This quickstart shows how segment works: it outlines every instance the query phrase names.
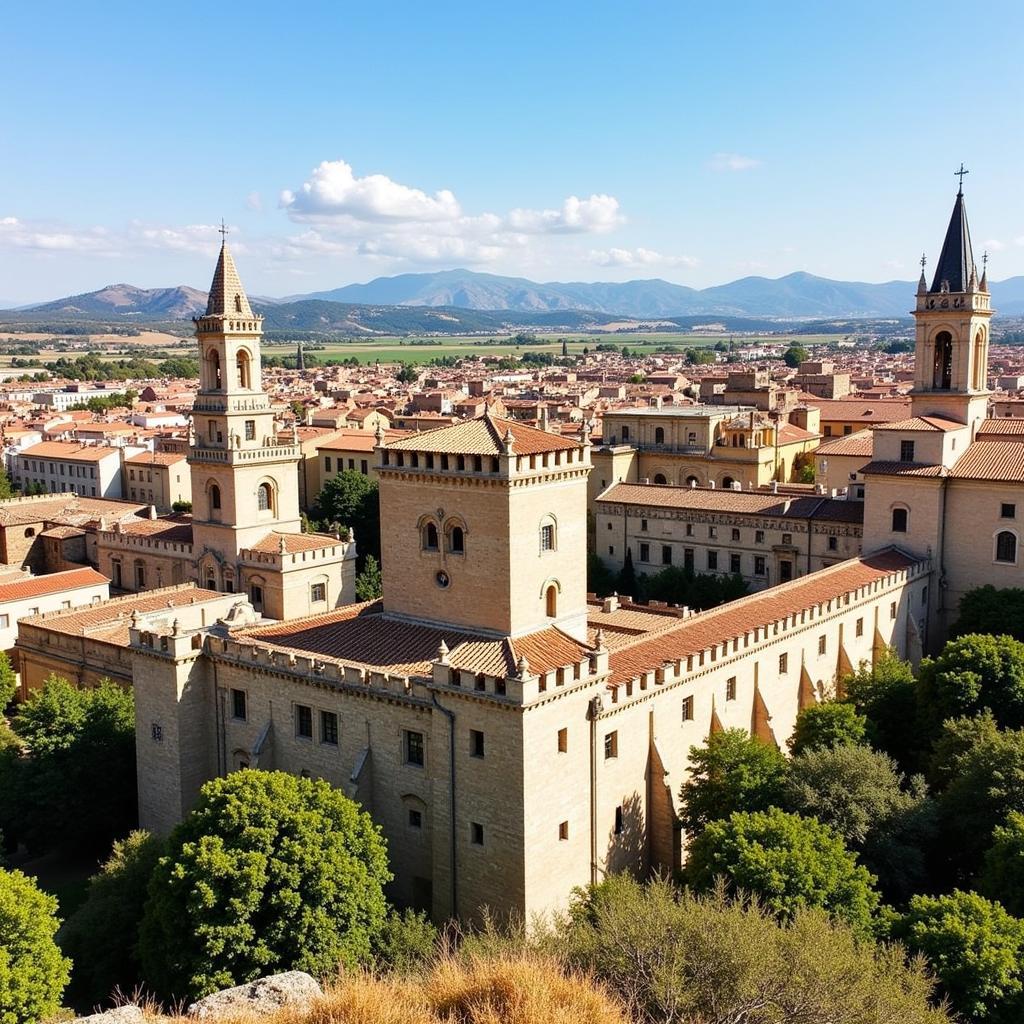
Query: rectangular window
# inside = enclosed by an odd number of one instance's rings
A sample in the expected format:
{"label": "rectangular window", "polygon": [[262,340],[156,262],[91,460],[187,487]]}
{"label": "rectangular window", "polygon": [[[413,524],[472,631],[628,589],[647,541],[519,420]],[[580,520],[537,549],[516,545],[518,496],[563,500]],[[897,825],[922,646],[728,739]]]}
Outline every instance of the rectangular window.
{"label": "rectangular window", "polygon": [[639,546],[639,561],[646,563],[650,561],[650,546],[646,543],[641,543]]}
{"label": "rectangular window", "polygon": [[232,718],[243,721],[247,719],[247,695],[244,690],[236,689],[232,689],[231,693],[232,703]]}
{"label": "rectangular window", "polygon": [[900,443],[900,462],[914,462],[915,458],[915,441],[911,440],[902,440]]}
{"label": "rectangular window", "polygon": [[255,440],[255,420],[246,420],[244,428],[246,440]]}
{"label": "rectangular window", "polygon": [[328,456],[324,456],[324,468],[327,473],[331,471],[332,458]]}
{"label": "rectangular window", "polygon": [[740,530],[737,528],[732,528],[731,535],[733,542],[740,542]]}
{"label": "rectangular window", "polygon": [[785,546],[792,546],[792,533],[782,533],[782,544]]}
{"label": "rectangular window", "polygon": [[567,841],[569,838],[569,825],[568,821],[564,821],[559,824],[559,841]]}
{"label": "rectangular window", "polygon": [[9,614],[2,614],[0,617],[0,628],[7,628],[9,625]]}
{"label": "rectangular window", "polygon": [[825,655],[827,648],[827,635],[821,635],[818,640],[818,655]]}
{"label": "rectangular window", "polygon": [[[349,458],[348,463],[348,470],[354,470],[354,459]],[[415,459],[415,452],[414,455],[414,465],[416,464]]]}
{"label": "rectangular window", "polygon": [[618,754],[617,735],[617,731],[613,731],[605,735],[604,740],[604,755],[605,759],[616,758]]}
{"label": "rectangular window", "polygon": [[563,753],[567,752],[568,746],[567,728],[562,728],[558,730],[557,739],[557,746],[558,752]]}
{"label": "rectangular window", "polygon": [[423,766],[424,762],[424,737],[422,733],[416,731],[404,730],[403,735],[404,757],[405,764]]}
{"label": "rectangular window", "polygon": [[694,569],[694,565],[695,553],[693,548],[684,548],[684,568],[692,572]]}
{"label": "rectangular window", "polygon": [[778,668],[779,674],[786,674],[788,671],[788,654],[784,653],[779,655],[778,662]]}
{"label": "rectangular window", "polygon": [[541,527],[541,551],[550,551],[554,549],[554,526],[551,524],[546,524]]}
{"label": "rectangular window", "polygon": [[361,475],[368,475],[368,464],[367,460],[361,460]]}
{"label": "rectangular window", "polygon": [[694,532],[693,523],[686,523],[686,536],[693,536]]}
{"label": "rectangular window", "polygon": [[296,736],[300,738],[311,739],[313,735],[312,714],[312,710],[309,706],[301,705],[295,705]]}
{"label": "rectangular window", "polygon": [[741,570],[741,555],[733,552],[730,556],[730,572],[733,574],[740,574]]}
{"label": "rectangular window", "polygon": [[661,563],[664,565],[672,565],[672,549],[670,545],[663,545],[661,553]]}
{"label": "rectangular window", "polygon": [[864,626],[864,622],[863,618],[857,618],[855,625],[855,634],[857,638],[863,636]]}
{"label": "rectangular window", "polygon": [[755,542],[759,544],[763,544],[765,540],[765,534],[763,530],[756,530],[755,533]]}
{"label": "rectangular window", "polygon": [[682,700],[681,709],[681,719],[683,722],[694,721],[694,700],[693,696],[688,696]]}
{"label": "rectangular window", "polygon": [[890,606],[890,616],[891,620],[895,620],[897,617],[897,604],[894,600]]}
{"label": "rectangular window", "polygon": [[616,806],[614,822],[614,835],[622,835],[624,827],[623,814],[623,809],[621,805]]}
{"label": "rectangular window", "polygon": [[484,758],[484,734],[482,731],[470,729],[470,755],[477,758]]}
{"label": "rectangular window", "polygon": [[838,547],[838,538],[834,536],[830,536],[828,539],[828,551],[836,551]]}
{"label": "rectangular window", "polygon": [[737,681],[736,677],[730,677],[726,682],[726,701],[732,701],[736,699],[737,687]]}
{"label": "rectangular window", "polygon": [[419,809],[408,808],[408,826],[415,829],[422,829],[422,813]]}
{"label": "rectangular window", "polygon": [[474,845],[484,845],[484,830],[482,824],[475,822],[471,822],[471,843]]}
{"label": "rectangular window", "polygon": [[326,601],[326,584],[322,583],[316,583],[311,585],[311,601],[315,603]]}
{"label": "rectangular window", "polygon": [[1016,505],[1013,503],[1001,503],[1001,518],[1008,519],[1014,519],[1015,517]]}
{"label": "rectangular window", "polygon": [[708,536],[711,540],[717,538],[717,527],[712,525],[708,527]]}
{"label": "rectangular window", "polygon": [[648,528],[648,519],[641,519],[641,532],[647,532]]}
{"label": "rectangular window", "polygon": [[707,551],[707,568],[710,570],[718,570],[718,551]]}
{"label": "rectangular window", "polygon": [[334,746],[338,746],[338,715],[333,712],[321,710],[320,719],[321,743]]}
{"label": "rectangular window", "polygon": [[756,576],[766,576],[766,560],[764,556],[755,556],[755,562],[754,571]]}

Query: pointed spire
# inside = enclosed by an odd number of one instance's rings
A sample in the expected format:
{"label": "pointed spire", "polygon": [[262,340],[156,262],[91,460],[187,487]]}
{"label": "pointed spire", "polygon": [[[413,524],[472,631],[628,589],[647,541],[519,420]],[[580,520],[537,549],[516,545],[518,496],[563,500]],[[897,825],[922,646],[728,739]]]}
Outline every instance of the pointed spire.
{"label": "pointed spire", "polygon": [[957,195],[954,207],[934,276],[930,292],[935,293],[946,291],[953,293],[961,293],[970,290],[970,281],[975,271],[973,254],[963,194],[961,190]]}
{"label": "pointed spire", "polygon": [[225,240],[222,244],[218,261],[210,290],[206,312],[206,316],[243,316],[251,319],[254,315],[239,277],[233,258]]}
{"label": "pointed spire", "polygon": [[920,261],[921,269],[917,292],[919,295],[927,293],[928,287],[925,272],[925,268],[927,261],[926,254],[922,254]]}
{"label": "pointed spire", "polygon": [[987,250],[985,251],[982,258],[983,266],[983,272],[981,280],[977,289],[982,292],[988,292],[987,271],[987,263],[989,258]]}

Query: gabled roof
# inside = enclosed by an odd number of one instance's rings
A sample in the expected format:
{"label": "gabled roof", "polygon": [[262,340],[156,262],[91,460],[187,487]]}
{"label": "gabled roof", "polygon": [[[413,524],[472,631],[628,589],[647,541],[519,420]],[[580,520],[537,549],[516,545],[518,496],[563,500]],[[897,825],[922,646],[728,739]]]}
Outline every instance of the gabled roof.
{"label": "gabled roof", "polygon": [[81,588],[109,584],[108,578],[89,567],[84,567],[36,577],[23,579],[12,582],[0,583],[0,603],[37,597]]}
{"label": "gabled roof", "polygon": [[814,451],[815,457],[871,457],[873,453],[873,430],[864,429],[836,438],[827,440],[818,446]]}
{"label": "gabled roof", "polygon": [[971,444],[950,471],[951,477],[959,479],[970,479],[1014,483],[1024,486],[1024,443],[1017,441],[982,441]]}
{"label": "gabled roof", "polygon": [[224,241],[222,246],[209,294],[205,316],[240,316],[252,318],[254,315],[241,282],[230,251]]}
{"label": "gabled roof", "polygon": [[922,431],[929,432],[939,431],[944,432],[966,428],[966,425],[960,422],[937,416],[918,416],[907,419],[878,425],[874,429],[878,431],[886,430],[906,432]]}
{"label": "gabled roof", "polygon": [[501,455],[505,450],[505,435],[512,433],[512,453],[516,455],[528,455],[560,450],[570,450],[578,447],[578,442],[514,421],[488,415],[387,443],[385,447],[389,449],[439,453],[473,455]]}
{"label": "gabled roof", "polygon": [[966,292],[975,273],[975,268],[963,194],[961,190],[957,195],[954,207],[943,245],[935,271],[930,292],[935,293],[942,291],[944,281],[950,293]]}

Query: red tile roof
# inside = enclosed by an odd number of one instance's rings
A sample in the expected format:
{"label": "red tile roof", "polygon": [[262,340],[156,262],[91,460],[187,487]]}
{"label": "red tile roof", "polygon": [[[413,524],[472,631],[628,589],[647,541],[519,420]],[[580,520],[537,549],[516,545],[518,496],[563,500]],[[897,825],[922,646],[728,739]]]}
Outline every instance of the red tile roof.
{"label": "red tile roof", "polygon": [[0,583],[0,603],[20,600],[92,586],[105,585],[109,583],[108,578],[89,567],[84,567],[6,583]]}
{"label": "red tile roof", "polygon": [[339,546],[345,543],[332,535],[296,533],[287,533],[271,532],[245,550],[266,553],[275,553],[280,552],[283,539],[286,553],[292,553],[311,550],[318,550],[335,546]]}
{"label": "red tile roof", "polygon": [[950,474],[953,478],[983,480],[1024,484],[1024,444],[1019,441],[984,441],[972,443],[951,470]]}
{"label": "red tile roof", "polygon": [[808,405],[818,408],[822,421],[860,421],[866,423],[883,423],[905,418],[911,407],[911,400],[849,399],[819,399],[811,396],[805,401]]}
{"label": "red tile roof", "polygon": [[389,449],[469,455],[501,455],[505,449],[504,437],[511,432],[513,454],[526,455],[578,448],[578,442],[517,422],[485,415],[485,416],[428,432],[386,444]]}
{"label": "red tile roof", "polygon": [[147,452],[125,458],[125,462],[134,465],[173,465],[185,461],[187,457],[184,453],[160,452]]}
{"label": "red tile roof", "polygon": [[965,428],[965,424],[944,417],[932,416],[918,416],[903,420],[881,424],[874,429],[879,430],[906,431],[912,432],[923,431],[928,432],[941,431],[946,432]]}
{"label": "red tile roof", "polygon": [[942,466],[896,461],[872,461],[860,469],[860,473],[865,474],[924,477],[940,477],[945,474]]}
{"label": "red tile roof", "polygon": [[870,458],[873,452],[873,431],[865,429],[840,437],[826,440],[816,448],[814,452],[815,456],[835,456],[839,457],[850,456]]}
{"label": "red tile roof", "polygon": [[77,442],[45,441],[24,449],[19,453],[19,457],[41,457],[75,461],[97,462],[108,456],[116,455],[120,452],[119,448],[100,445],[85,445]]}
{"label": "red tile roof", "polygon": [[1019,437],[1024,438],[1024,418],[1018,417],[987,418],[979,428],[977,434],[977,440],[984,440],[994,437],[999,438],[1004,437]]}

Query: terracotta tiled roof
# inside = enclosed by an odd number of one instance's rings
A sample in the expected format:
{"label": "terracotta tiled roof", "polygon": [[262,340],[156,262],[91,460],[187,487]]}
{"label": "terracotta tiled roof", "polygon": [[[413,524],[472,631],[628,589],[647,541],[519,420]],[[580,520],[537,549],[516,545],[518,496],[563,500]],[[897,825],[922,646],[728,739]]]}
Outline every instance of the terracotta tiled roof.
{"label": "terracotta tiled roof", "polygon": [[865,423],[881,423],[895,421],[905,418],[911,407],[910,400],[858,399],[820,399],[812,397],[808,398],[806,404],[819,409],[821,419],[825,421],[861,421]]}
{"label": "terracotta tiled roof", "polygon": [[48,521],[89,520],[105,516],[110,519],[121,519],[133,516],[148,506],[143,504],[113,500],[79,497],[68,493],[38,500],[0,502],[0,526],[15,526]]}
{"label": "terracotta tiled roof", "polygon": [[109,583],[106,577],[89,567],[84,567],[13,582],[0,583],[0,603],[15,601],[86,587]]}
{"label": "terracotta tiled roof", "polygon": [[275,553],[280,552],[282,538],[284,541],[286,553],[317,550],[340,545],[345,543],[332,535],[319,534],[289,533],[271,532],[245,550],[266,553]]}
{"label": "terracotta tiled roof", "polygon": [[872,461],[860,469],[860,473],[865,474],[924,477],[940,477],[944,475],[943,467],[935,465],[894,461]]}
{"label": "terracotta tiled roof", "polygon": [[826,440],[815,449],[814,456],[853,456],[870,458],[873,453],[873,430],[861,430],[838,438]]}
{"label": "terracotta tiled roof", "polygon": [[965,424],[944,417],[932,416],[920,416],[882,424],[874,429],[879,430],[908,431],[912,432],[919,431],[951,431],[965,428]]}
{"label": "terracotta tiled roof", "polygon": [[193,542],[192,517],[183,515],[156,519],[142,519],[122,524],[120,530],[121,534],[136,536],[146,536],[163,542],[189,544]]}
{"label": "terracotta tiled roof", "polygon": [[860,523],[864,517],[862,503],[829,498],[819,495],[812,495],[792,497],[766,492],[734,491],[727,489],[692,488],[620,483],[613,485],[597,499],[599,503],[617,503],[671,509],[761,515],[794,518],[823,518]]}
{"label": "terracotta tiled roof", "polygon": [[1024,485],[1024,443],[1016,441],[985,441],[972,443],[950,471],[950,475],[955,478],[1011,482]]}
{"label": "terracotta tiled roof", "polygon": [[100,445],[86,445],[75,442],[45,441],[24,449],[19,453],[19,457],[41,457],[77,461],[96,462],[110,455],[115,455],[121,452],[119,448]]}
{"label": "terracotta tiled roof", "polygon": [[454,454],[481,455],[499,455],[504,452],[504,438],[507,432],[512,432],[512,454],[525,455],[577,448],[577,442],[513,421],[488,415],[387,444],[391,449]]}
{"label": "terracotta tiled roof", "polygon": [[134,465],[173,465],[186,460],[186,455],[183,453],[161,452],[146,452],[126,458],[124,462]]}
{"label": "terracotta tiled roof", "polygon": [[794,424],[787,423],[780,426],[778,433],[778,439],[780,444],[794,443],[811,439],[821,436],[816,432],[808,431]]}
{"label": "terracotta tiled roof", "polygon": [[677,660],[741,636],[747,631],[770,623],[841,595],[873,581],[915,565],[915,559],[895,549],[889,549],[871,556],[847,561],[811,574],[790,583],[768,589],[681,621],[676,628],[610,652],[611,684],[620,683],[658,667],[666,660]]}
{"label": "terracotta tiled roof", "polygon": [[1024,439],[1024,418],[1020,417],[987,418],[980,426],[977,433],[977,439],[982,440],[994,435],[1001,436],[1018,436]]}
{"label": "terracotta tiled roof", "polygon": [[[323,443],[317,445],[317,452],[327,452],[340,451],[349,452],[354,451],[372,453],[376,445],[375,432],[355,428],[338,433]],[[413,432],[405,430],[394,430],[390,429],[384,431],[385,443],[415,436]]]}

